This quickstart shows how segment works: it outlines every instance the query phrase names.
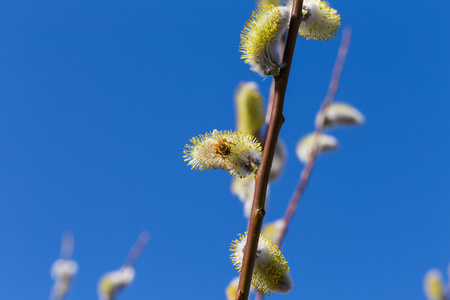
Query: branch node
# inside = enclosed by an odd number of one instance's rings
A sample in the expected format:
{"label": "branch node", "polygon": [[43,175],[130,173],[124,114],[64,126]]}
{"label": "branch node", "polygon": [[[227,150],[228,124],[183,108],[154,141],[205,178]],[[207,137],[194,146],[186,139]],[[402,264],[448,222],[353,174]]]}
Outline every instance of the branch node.
{"label": "branch node", "polygon": [[261,208],[262,209],[258,209],[257,212],[261,217],[264,217],[266,213],[265,209]]}

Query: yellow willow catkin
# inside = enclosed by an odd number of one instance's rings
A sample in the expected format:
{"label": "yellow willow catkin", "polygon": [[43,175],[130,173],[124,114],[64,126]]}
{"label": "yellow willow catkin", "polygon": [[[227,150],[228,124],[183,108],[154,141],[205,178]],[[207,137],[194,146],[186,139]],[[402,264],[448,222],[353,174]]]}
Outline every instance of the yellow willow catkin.
{"label": "yellow willow catkin", "polygon": [[278,49],[278,45],[287,29],[289,18],[291,8],[281,6],[267,5],[262,5],[256,10],[252,12],[251,19],[247,21],[241,34],[240,51],[242,54],[241,58],[250,65],[250,69],[264,76],[270,75],[275,76],[279,75],[279,70],[281,66],[281,61]]}
{"label": "yellow willow catkin", "polygon": [[237,129],[247,132],[253,135],[257,135],[260,129],[264,123],[265,112],[264,111],[264,101],[260,92],[258,86],[256,82],[241,82],[238,87],[235,94],[235,105],[236,113]]}
{"label": "yellow willow catkin", "polygon": [[[273,291],[281,293],[288,293],[293,287],[293,282],[289,272],[289,268],[286,260],[279,250],[278,246],[274,244],[262,234],[260,235],[252,278],[252,285],[259,291],[264,294],[269,295],[273,293]],[[232,262],[236,269],[240,270],[242,266],[244,250],[247,240],[247,233],[243,234],[244,235],[239,234],[239,239],[233,241],[230,250],[232,252],[230,256]]]}
{"label": "yellow willow catkin", "polygon": [[131,266],[125,266],[117,270],[103,275],[99,282],[98,287],[98,295],[101,300],[112,300],[116,299],[117,293],[121,290],[127,286],[133,281],[135,274],[134,268]]}
{"label": "yellow willow catkin", "polygon": [[446,299],[445,294],[445,289],[442,278],[442,275],[440,271],[436,269],[430,269],[425,275],[423,282],[424,292],[428,300],[441,300]]}
{"label": "yellow willow catkin", "polygon": [[[319,0],[303,0],[302,14],[303,18],[299,30],[299,34],[307,39],[320,40],[329,40],[335,37],[340,25],[340,16],[335,9],[329,7],[326,2]],[[290,1],[286,7],[292,7],[292,1]]]}
{"label": "yellow willow catkin", "polygon": [[239,281],[239,277],[234,277],[236,278],[233,278],[225,290],[226,299],[229,300],[235,300],[238,288]]}
{"label": "yellow willow catkin", "polygon": [[261,161],[262,155],[260,143],[251,135],[240,130],[236,132],[230,131],[219,131],[215,130],[211,133],[207,133],[190,139],[191,144],[187,144],[183,152],[185,161],[188,161],[188,166],[199,171],[216,169],[220,168],[229,171],[233,176],[243,178],[256,172]]}
{"label": "yellow willow catkin", "polygon": [[271,4],[275,6],[280,6],[282,1],[280,0],[259,0],[258,2],[258,6],[262,5],[266,6],[267,5],[271,5]]}

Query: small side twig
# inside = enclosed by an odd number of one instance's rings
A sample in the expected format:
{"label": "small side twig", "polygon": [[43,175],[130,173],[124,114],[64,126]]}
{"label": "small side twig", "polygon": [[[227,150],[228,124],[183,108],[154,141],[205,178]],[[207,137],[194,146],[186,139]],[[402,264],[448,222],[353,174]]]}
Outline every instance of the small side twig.
{"label": "small side twig", "polygon": [[259,237],[265,212],[264,207],[269,176],[276,145],[281,127],[284,122],[283,109],[285,95],[294,51],[301,20],[301,9],[303,5],[303,0],[294,0],[288,34],[286,45],[283,56],[282,65],[279,76],[275,76],[274,99],[272,110],[272,114],[266,139],[262,159],[259,170],[256,176],[255,190],[251,215],[249,221],[248,231],[239,284],[236,300],[246,300],[248,299]]}

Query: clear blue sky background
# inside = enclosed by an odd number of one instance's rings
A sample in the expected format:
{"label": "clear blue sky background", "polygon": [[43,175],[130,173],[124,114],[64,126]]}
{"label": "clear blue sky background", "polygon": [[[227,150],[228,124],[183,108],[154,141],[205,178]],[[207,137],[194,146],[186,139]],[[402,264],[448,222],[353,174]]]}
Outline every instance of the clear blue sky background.
{"label": "clear blue sky background", "polygon": [[[183,159],[182,149],[191,137],[210,131],[234,128],[233,92],[240,81],[257,81],[266,99],[270,82],[251,72],[238,53],[239,34],[255,5],[254,1],[115,1],[83,0],[33,1],[12,0],[0,2],[0,252],[2,258],[0,299],[48,299],[52,282],[49,275],[50,264],[58,257],[62,231],[71,230],[75,236],[74,258],[81,266],[68,300],[96,299],[96,284],[102,273],[119,268],[142,230],[150,230],[152,237],[136,266],[136,278],[132,286],[121,294],[120,299],[224,299],[224,288],[237,273],[229,261],[229,244],[247,229],[240,202],[229,193],[230,175],[224,171],[198,173],[189,169]],[[332,131],[342,144],[338,152],[321,156],[282,249],[295,281],[295,288],[288,296],[272,295],[270,299],[397,299],[422,300],[422,275],[433,266],[445,271],[450,260],[449,114],[449,1],[440,0],[424,3],[401,0],[397,1],[334,1],[330,4],[342,15],[342,24],[353,26],[353,38],[337,98],[352,103],[364,113],[368,122],[362,127]],[[271,201],[265,221],[274,221],[282,215],[303,167],[293,153],[298,138],[313,129],[313,118],[325,94],[341,36],[340,30],[337,38],[329,42],[298,40],[286,97],[285,122],[281,134],[288,147],[289,161],[283,177],[271,185]]]}

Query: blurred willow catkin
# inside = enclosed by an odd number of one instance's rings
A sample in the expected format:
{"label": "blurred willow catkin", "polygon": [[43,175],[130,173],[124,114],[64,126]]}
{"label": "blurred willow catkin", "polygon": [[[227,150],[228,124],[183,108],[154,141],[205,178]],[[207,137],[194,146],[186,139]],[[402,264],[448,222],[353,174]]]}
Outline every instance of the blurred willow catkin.
{"label": "blurred willow catkin", "polygon": [[241,82],[237,88],[235,94],[236,126],[237,130],[241,130],[250,133],[250,134],[258,136],[259,131],[264,123],[264,101],[256,82]]}
{"label": "blurred willow catkin", "polygon": [[278,0],[258,0],[257,2],[257,6],[264,5],[264,6],[269,5],[280,6],[282,3],[282,1]]}

